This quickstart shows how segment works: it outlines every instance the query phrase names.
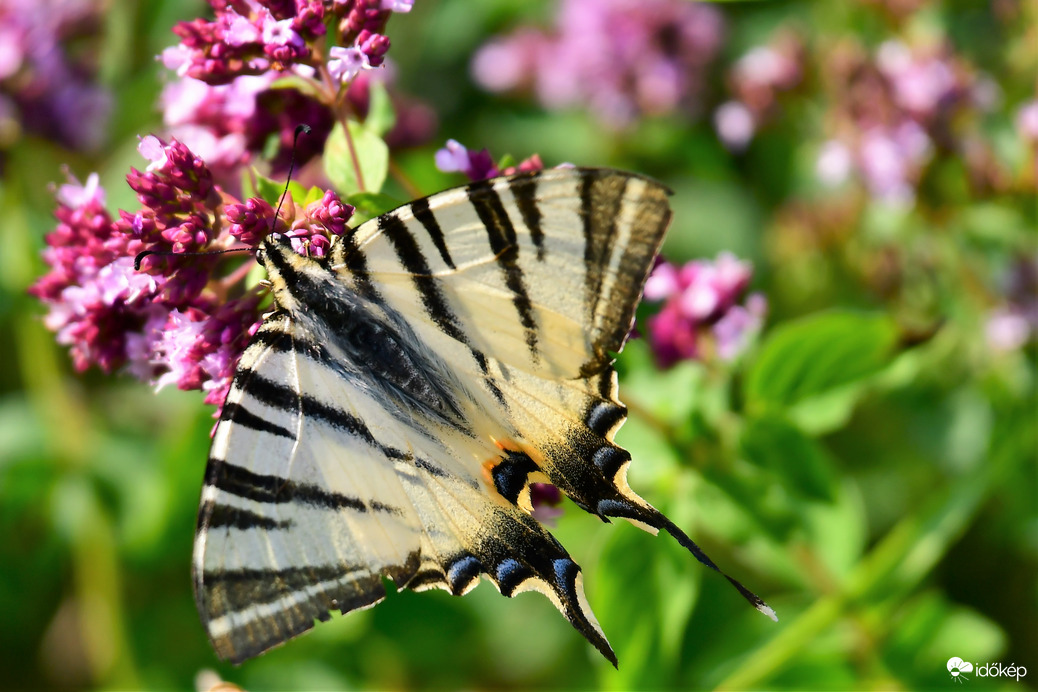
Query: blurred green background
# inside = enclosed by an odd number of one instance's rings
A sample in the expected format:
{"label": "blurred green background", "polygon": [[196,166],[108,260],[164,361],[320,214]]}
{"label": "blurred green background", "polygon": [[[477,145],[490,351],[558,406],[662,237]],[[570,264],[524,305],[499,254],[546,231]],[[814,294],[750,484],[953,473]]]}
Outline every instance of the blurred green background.
{"label": "blurred green background", "polygon": [[[1036,298],[1033,283],[1020,296],[1013,281],[1038,263],[1034,142],[1019,130],[1018,107],[1036,98],[1038,11],[1034,2],[754,2],[717,4],[726,26],[717,56],[704,70],[696,111],[651,116],[615,130],[580,107],[548,111],[527,95],[488,95],[469,77],[471,55],[493,35],[529,24],[551,25],[555,4],[522,0],[424,0],[388,25],[399,89],[428,103],[440,119],[436,137],[425,147],[394,153],[394,161],[428,192],[461,181],[434,171],[431,154],[448,138],[520,159],[537,152],[547,164],[609,165],[650,174],[674,188],[675,219],[663,254],[677,262],[729,250],[755,263],[754,287],[769,299],[764,333],[737,362],[690,361],[660,372],[644,341],[632,341],[620,359],[621,395],[633,413],[617,440],[632,452],[631,486],[686,530],[720,564],[776,608],[778,625],[755,613],[723,579],[700,566],[667,536],[654,538],[625,523],[605,525],[568,504],[555,533],[584,570],[587,595],[621,663],[615,671],[537,594],[505,600],[486,582],[464,599],[441,592],[393,594],[374,609],[341,617],[238,669],[217,662],[195,612],[188,572],[195,517],[212,421],[197,392],[153,391],[130,378],[74,373],[65,352],[41,323],[42,307],[24,291],[45,270],[38,254],[54,223],[52,185],[66,163],[80,178],[99,170],[111,211],[138,206],[123,177],[139,160],[136,135],[163,130],[156,101],[167,72],[153,57],[176,41],[169,28],[208,11],[202,3],[111,1],[73,48],[96,64],[97,81],[112,91],[113,108],[102,145],[84,154],[37,133],[4,131],[0,198],[0,568],[0,689],[189,689],[204,670],[248,689],[704,689],[951,689],[948,658],[1028,667],[1023,679],[972,677],[964,686],[1013,690],[1038,686],[1038,416],[1035,330],[1008,346],[993,342],[985,326],[993,313]],[[993,102],[954,109],[914,181],[913,201],[894,205],[854,179],[826,188],[814,169],[824,143],[855,121],[855,95],[839,77],[841,54],[871,55],[888,39],[917,40],[937,41],[980,85],[995,85]],[[798,36],[802,77],[781,95],[746,145],[726,148],[710,114],[740,93],[732,69],[741,56],[784,32]]]}

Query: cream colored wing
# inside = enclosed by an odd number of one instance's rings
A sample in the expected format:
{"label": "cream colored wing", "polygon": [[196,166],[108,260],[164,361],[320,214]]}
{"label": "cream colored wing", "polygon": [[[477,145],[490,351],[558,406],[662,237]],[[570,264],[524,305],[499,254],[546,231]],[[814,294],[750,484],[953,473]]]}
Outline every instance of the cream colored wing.
{"label": "cream colored wing", "polygon": [[[707,565],[717,568],[688,537],[629,488],[625,478],[630,455],[611,441],[627,413],[618,399],[611,354],[621,348],[670,216],[663,186],[644,178],[608,170],[567,169],[477,183],[413,202],[363,225],[332,245],[329,258],[303,258],[283,238],[264,241],[260,258],[269,274],[276,308],[244,354],[214,438],[196,539],[195,582],[199,610],[220,656],[241,662],[311,627],[314,620],[375,603],[384,596],[383,575],[402,588],[441,588],[463,594],[485,574],[506,596],[531,588],[545,593],[578,630],[612,662],[617,662],[583,595],[580,570],[559,543],[530,514],[529,483],[548,479],[582,507],[602,518],[623,517],[651,530],[665,528]],[[729,578],[756,607],[771,612],[759,599]]]}

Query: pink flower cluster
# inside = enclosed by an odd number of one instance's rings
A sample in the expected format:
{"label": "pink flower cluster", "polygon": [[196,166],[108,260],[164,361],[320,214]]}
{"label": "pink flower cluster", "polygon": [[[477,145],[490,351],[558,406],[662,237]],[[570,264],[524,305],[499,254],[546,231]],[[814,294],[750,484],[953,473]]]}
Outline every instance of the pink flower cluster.
{"label": "pink flower cluster", "polygon": [[756,132],[774,116],[779,107],[779,99],[781,95],[794,89],[802,82],[804,69],[804,45],[795,33],[785,31],[780,33],[767,45],[755,47],[740,58],[729,71],[728,82],[733,98],[720,105],[714,113],[714,125],[722,142],[731,150],[740,151],[748,145]]}
{"label": "pink flower cluster", "polygon": [[663,301],[662,309],[647,320],[648,339],[659,367],[669,367],[682,360],[708,360],[715,356],[726,361],[732,360],[742,353],[760,329],[767,310],[766,298],[758,293],[750,294],[742,304],[743,296],[752,276],[752,266],[728,253],[722,253],[713,261],[693,260],[680,267],[660,260],[645,285],[644,297],[647,301]]}
{"label": "pink flower cluster", "polygon": [[[0,0],[0,133],[10,133],[15,139],[22,129],[53,139],[68,147],[81,150],[95,150],[104,143],[111,109],[111,94],[94,80],[98,68],[87,60],[74,60],[68,54],[66,44],[85,41],[102,21],[99,4],[88,0],[68,0],[58,3],[33,0]],[[5,148],[5,134],[0,134],[0,149]]]}
{"label": "pink flower cluster", "polygon": [[837,61],[834,80],[837,108],[831,115],[836,135],[821,148],[816,167],[819,178],[829,186],[839,185],[856,172],[873,198],[900,205],[914,203],[916,187],[936,149],[957,145],[956,139],[950,136],[952,129],[960,126],[969,110],[990,110],[999,97],[997,87],[942,45],[910,46],[898,40],[888,40],[877,49],[870,60],[855,58]]}
{"label": "pink flower cluster", "polygon": [[[368,95],[374,68],[383,65],[390,40],[381,33],[391,13],[410,11],[411,1],[367,0],[324,2],[305,0],[260,3],[255,1],[213,2],[217,19],[210,21],[199,19],[179,25],[177,31],[185,40],[163,54],[164,63],[181,77],[164,88],[161,103],[169,133],[187,144],[208,162],[217,180],[228,190],[236,191],[242,166],[254,163],[273,137],[280,143],[269,164],[274,175],[286,173],[292,154],[301,166],[322,152],[335,121],[335,113],[344,92],[346,103],[354,114],[364,119],[368,111]],[[398,124],[386,139],[404,147],[427,141],[435,127],[435,118],[420,104],[394,94]],[[293,131],[299,122],[309,125],[312,132],[293,149]],[[336,38],[350,45],[324,48],[323,35],[331,26]],[[286,73],[307,86],[300,88],[277,81]],[[377,79],[387,86],[392,78],[380,69]]]}
{"label": "pink flower cluster", "polygon": [[188,145],[207,161],[216,179],[226,190],[237,190],[242,167],[254,162],[272,136],[277,138],[279,146],[270,163],[273,175],[283,174],[287,170],[291,157],[294,127],[305,122],[311,129],[311,134],[300,141],[295,151],[296,161],[303,164],[321,152],[333,125],[331,109],[295,88],[274,88],[276,73],[268,72],[261,75],[239,77],[226,84],[212,86],[198,80],[186,77],[166,85],[161,97],[165,123],[170,134]]}
{"label": "pink flower cluster", "polygon": [[461,172],[473,181],[483,180],[504,175],[512,175],[516,173],[542,170],[544,166],[539,155],[534,154],[516,165],[504,166],[495,163],[489,151],[485,148],[479,151],[473,151],[469,150],[454,139],[447,141],[446,146],[435,153],[435,162],[438,169],[444,172]]}
{"label": "pink flower cluster", "polygon": [[[192,255],[188,253],[253,248],[272,230],[288,235],[299,253],[321,256],[328,250],[331,235],[343,235],[354,209],[330,192],[302,207],[288,198],[276,219],[271,204],[257,197],[241,202],[219,188],[205,162],[176,139],[166,143],[152,136],[143,138],[138,150],[150,162],[144,172],[132,168],[127,180],[143,207],[135,213],[121,211],[115,220],[105,211],[105,196],[95,173],[83,185],[72,179],[58,189],[57,229],[48,235],[44,258],[51,270],[29,290],[47,306],[46,326],[57,333],[59,343],[69,346],[78,371],[95,364],[107,373],[121,368],[145,381],[207,391],[206,402],[221,407],[242,350],[259,322],[260,288],[243,286],[249,262],[227,273],[221,270],[227,255]],[[133,258],[144,250],[166,254],[144,256],[137,271]]]}
{"label": "pink flower cluster", "polygon": [[475,57],[471,68],[477,82],[490,91],[533,89],[544,107],[553,109],[583,107],[611,127],[623,128],[643,116],[677,112],[694,113],[705,82],[704,72],[721,45],[723,30],[722,16],[713,6],[684,0],[562,0],[554,32],[548,33],[526,27],[483,46]]}
{"label": "pink flower cluster", "polygon": [[[339,82],[348,82],[363,68],[380,66],[389,47],[389,39],[382,32],[391,13],[409,11],[414,0],[209,0],[217,16],[212,21],[201,19],[179,23],[173,30],[181,39],[181,43],[162,54],[166,66],[177,71],[179,76],[188,76],[213,84],[223,84],[241,75],[256,75],[272,70],[281,72],[300,67],[313,69],[328,59],[326,69]],[[333,27],[336,44],[325,57],[317,39],[325,35],[329,25]]]}

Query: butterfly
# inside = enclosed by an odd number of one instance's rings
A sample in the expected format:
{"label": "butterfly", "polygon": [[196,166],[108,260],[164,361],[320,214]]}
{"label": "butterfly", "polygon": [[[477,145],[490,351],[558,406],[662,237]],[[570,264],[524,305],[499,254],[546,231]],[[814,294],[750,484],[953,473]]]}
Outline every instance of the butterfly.
{"label": "butterfly", "polygon": [[[374,605],[385,597],[384,578],[412,591],[440,588],[460,596],[486,577],[506,596],[533,589],[546,595],[575,628],[615,666],[616,658],[585,598],[580,567],[532,514],[530,483],[551,483],[583,509],[605,521],[619,516],[653,533],[665,529],[707,566],[721,572],[693,541],[629,487],[626,478],[631,455],[612,440],[626,417],[612,363],[631,330],[634,311],[671,217],[667,188],[650,179],[612,169],[554,169],[477,182],[405,204],[335,239],[325,257],[302,257],[283,236],[269,235],[256,254],[268,275],[273,306],[241,358],[213,438],[203,489],[193,557],[193,580],[199,613],[218,656],[238,664],[310,629],[330,616]],[[725,575],[754,606],[774,618],[772,610],[738,582]]]}

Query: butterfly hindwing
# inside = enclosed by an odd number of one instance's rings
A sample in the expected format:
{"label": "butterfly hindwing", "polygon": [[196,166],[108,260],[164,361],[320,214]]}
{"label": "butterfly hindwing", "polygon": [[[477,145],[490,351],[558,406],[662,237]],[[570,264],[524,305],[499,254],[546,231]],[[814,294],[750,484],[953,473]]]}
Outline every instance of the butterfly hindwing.
{"label": "butterfly hindwing", "polygon": [[471,184],[418,200],[370,221],[334,242],[327,258],[298,256],[285,239],[264,241],[261,251],[275,305],[243,356],[212,442],[194,558],[196,598],[211,638],[220,656],[238,663],[298,634],[329,615],[372,605],[384,596],[383,576],[402,588],[442,588],[461,595],[486,576],[505,596],[534,588],[548,596],[573,625],[615,665],[615,658],[584,597],[580,570],[560,544],[531,515],[529,483],[550,481],[590,513],[627,518],[651,530],[665,528],[709,566],[716,568],[685,535],[629,488],[625,477],[630,455],[612,441],[627,412],[618,398],[612,358],[627,337],[638,299],[670,218],[666,189],[651,180],[606,169],[558,169]]}

